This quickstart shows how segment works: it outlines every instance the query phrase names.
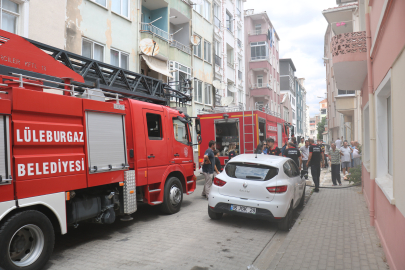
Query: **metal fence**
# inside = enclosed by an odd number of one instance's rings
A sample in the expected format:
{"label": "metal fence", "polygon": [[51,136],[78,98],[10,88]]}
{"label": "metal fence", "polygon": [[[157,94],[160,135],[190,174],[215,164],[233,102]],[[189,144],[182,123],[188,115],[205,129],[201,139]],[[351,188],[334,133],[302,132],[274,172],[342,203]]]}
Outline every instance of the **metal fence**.
{"label": "metal fence", "polygon": [[141,23],[141,28],[140,32],[148,32],[161,38],[166,41],[169,41],[169,33],[159,28],[148,23]]}
{"label": "metal fence", "polygon": [[190,55],[191,55],[191,50],[190,46],[187,46],[175,40],[171,40],[173,41],[170,41],[170,46],[173,47],[174,47]]}

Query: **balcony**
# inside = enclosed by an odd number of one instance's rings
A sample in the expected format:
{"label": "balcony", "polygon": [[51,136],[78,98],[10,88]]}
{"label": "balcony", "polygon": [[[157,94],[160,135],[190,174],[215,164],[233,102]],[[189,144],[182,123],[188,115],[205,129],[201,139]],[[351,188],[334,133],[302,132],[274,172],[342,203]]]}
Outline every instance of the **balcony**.
{"label": "balcony", "polygon": [[230,65],[229,62],[226,68],[226,71],[227,79],[233,82],[235,82],[235,71],[233,67],[233,65]]}
{"label": "balcony", "polygon": [[331,43],[333,66],[337,88],[344,90],[360,90],[367,75],[367,58],[366,35],[366,31],[360,32],[344,33],[333,36]]}
{"label": "balcony", "polygon": [[256,57],[251,57],[251,61],[265,60],[269,61],[270,60],[268,56],[254,56]]}
{"label": "balcony", "polygon": [[187,46],[175,40],[173,40],[169,42],[170,46],[170,47],[174,47],[190,55],[191,55],[191,50],[190,46]]}
{"label": "balcony", "polygon": [[148,23],[143,23],[142,21],[140,31],[142,33],[149,33],[153,35],[153,36],[157,36],[163,40],[165,41],[169,41],[169,33],[155,26]]}
{"label": "balcony", "polygon": [[345,114],[343,115],[349,116],[353,115],[355,109],[357,109],[357,100],[355,95],[339,95],[334,99],[336,99],[335,104],[336,110],[340,113]]}
{"label": "balcony", "polygon": [[220,67],[221,67],[221,63],[222,61],[221,57],[220,57],[217,55],[215,55],[214,59],[215,57],[215,64]]}

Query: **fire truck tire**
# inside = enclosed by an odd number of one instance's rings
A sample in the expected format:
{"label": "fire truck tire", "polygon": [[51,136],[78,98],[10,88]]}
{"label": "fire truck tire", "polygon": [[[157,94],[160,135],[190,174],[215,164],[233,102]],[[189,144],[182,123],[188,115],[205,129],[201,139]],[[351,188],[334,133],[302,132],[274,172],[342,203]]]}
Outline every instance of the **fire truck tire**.
{"label": "fire truck tire", "polygon": [[179,212],[180,210],[183,198],[183,190],[181,182],[177,177],[170,177],[165,183],[163,203],[160,205],[160,209],[163,213],[168,214],[173,214]]}
{"label": "fire truck tire", "polygon": [[0,228],[0,269],[15,270],[31,270],[42,269],[48,261],[53,251],[55,239],[54,233],[54,229],[51,222],[45,215],[38,211],[32,210],[28,210],[14,214],[3,223]]}

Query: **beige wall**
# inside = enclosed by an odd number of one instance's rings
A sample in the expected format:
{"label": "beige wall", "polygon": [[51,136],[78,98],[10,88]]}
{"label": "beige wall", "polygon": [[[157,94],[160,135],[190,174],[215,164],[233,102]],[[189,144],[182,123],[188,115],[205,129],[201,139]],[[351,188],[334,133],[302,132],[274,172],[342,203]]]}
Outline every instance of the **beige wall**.
{"label": "beige wall", "polygon": [[28,38],[53,46],[63,49],[65,48],[65,28],[66,6],[66,0],[29,0],[29,25]]}
{"label": "beige wall", "polygon": [[400,211],[405,217],[405,178],[403,175],[403,159],[402,149],[399,147],[395,147],[396,143],[400,144],[403,140],[403,136],[405,133],[405,127],[403,119],[403,115],[405,114],[405,109],[403,103],[405,99],[405,75],[404,77],[405,69],[405,53],[404,49],[394,64],[392,68],[391,86],[392,114],[393,138],[393,176],[394,194],[395,204]]}

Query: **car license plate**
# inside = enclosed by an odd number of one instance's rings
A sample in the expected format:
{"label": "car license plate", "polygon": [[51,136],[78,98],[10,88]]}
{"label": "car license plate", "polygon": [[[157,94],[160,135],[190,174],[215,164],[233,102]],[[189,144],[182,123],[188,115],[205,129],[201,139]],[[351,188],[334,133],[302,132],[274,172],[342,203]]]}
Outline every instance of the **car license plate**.
{"label": "car license plate", "polygon": [[252,214],[256,214],[256,208],[252,207],[243,206],[237,205],[231,205],[230,210],[233,211],[239,212]]}

